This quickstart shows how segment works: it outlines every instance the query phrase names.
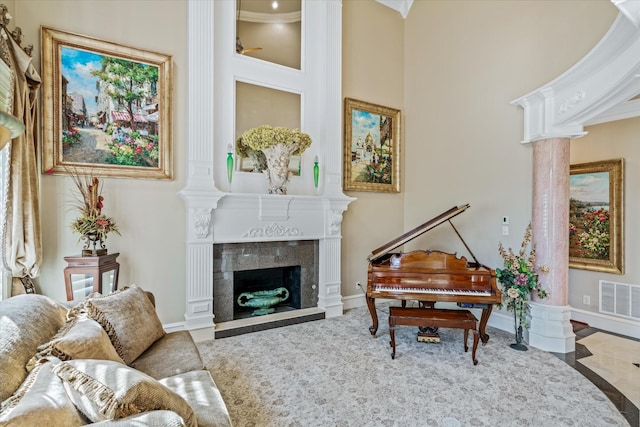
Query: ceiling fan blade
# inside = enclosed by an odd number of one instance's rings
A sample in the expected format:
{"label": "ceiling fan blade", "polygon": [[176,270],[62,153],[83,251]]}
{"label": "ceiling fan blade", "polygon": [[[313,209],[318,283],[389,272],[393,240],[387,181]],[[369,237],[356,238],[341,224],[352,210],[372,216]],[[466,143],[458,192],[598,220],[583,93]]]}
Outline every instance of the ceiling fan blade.
{"label": "ceiling fan blade", "polygon": [[256,48],[251,48],[243,49],[241,52],[242,54],[251,52],[256,51],[262,50],[262,48],[260,47],[254,47]]}
{"label": "ceiling fan blade", "polygon": [[263,49],[260,47],[252,48],[244,49],[244,48],[239,38],[236,38],[236,52],[240,54],[243,54],[259,50]]}

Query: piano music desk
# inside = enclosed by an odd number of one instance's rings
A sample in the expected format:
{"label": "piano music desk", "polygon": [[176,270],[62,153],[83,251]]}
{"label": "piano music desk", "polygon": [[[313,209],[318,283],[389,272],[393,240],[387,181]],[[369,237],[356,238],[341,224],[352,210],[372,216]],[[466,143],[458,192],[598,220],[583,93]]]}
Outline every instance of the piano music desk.
{"label": "piano music desk", "polygon": [[392,359],[395,359],[395,326],[439,327],[444,328],[453,328],[464,329],[464,351],[468,351],[467,341],[469,330],[473,332],[472,360],[474,365],[477,365],[476,352],[479,339],[479,333],[477,329],[477,318],[468,310],[441,309],[410,307],[390,307],[389,318],[390,344],[392,348]]}

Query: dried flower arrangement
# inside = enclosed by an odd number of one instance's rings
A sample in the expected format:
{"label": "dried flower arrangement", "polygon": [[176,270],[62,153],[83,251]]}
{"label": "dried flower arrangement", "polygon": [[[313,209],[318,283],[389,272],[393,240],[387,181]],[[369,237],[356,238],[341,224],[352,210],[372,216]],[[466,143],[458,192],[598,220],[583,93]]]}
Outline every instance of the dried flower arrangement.
{"label": "dried flower arrangement", "polygon": [[79,240],[86,239],[83,255],[88,254],[98,254],[95,245],[99,244],[101,249],[106,253],[106,249],[104,245],[104,240],[106,240],[108,233],[113,232],[119,235],[120,233],[114,219],[102,213],[104,198],[101,194],[102,192],[102,183],[99,178],[92,174],[86,175],[81,175],[76,170],[69,171],[78,192],[73,194],[75,199],[73,208],[77,210],[81,215],[71,223],[71,229],[80,235]]}
{"label": "dried flower arrangement", "polygon": [[260,151],[279,144],[292,145],[296,145],[295,150],[291,154],[298,155],[305,151],[311,145],[312,141],[309,135],[300,131],[299,129],[291,129],[283,127],[274,127],[267,125],[262,125],[245,131],[236,142],[236,153],[242,156],[246,157],[248,148],[255,151]]}

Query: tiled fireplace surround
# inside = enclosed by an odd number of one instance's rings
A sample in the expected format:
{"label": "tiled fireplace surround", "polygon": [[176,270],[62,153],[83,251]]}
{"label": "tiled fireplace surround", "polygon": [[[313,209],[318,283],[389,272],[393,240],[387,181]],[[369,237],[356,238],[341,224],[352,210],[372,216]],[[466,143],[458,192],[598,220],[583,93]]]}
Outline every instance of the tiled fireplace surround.
{"label": "tiled fireplace surround", "polygon": [[[318,275],[317,271],[318,249],[317,241],[295,240],[289,241],[250,243],[240,243],[218,244],[214,245],[214,275],[213,279],[214,311],[219,322],[228,322],[238,318],[238,312],[242,314],[242,309],[236,303],[238,291],[238,273],[257,272],[256,290],[268,290],[285,284],[268,284],[264,282],[265,270],[282,268],[297,267],[300,271],[298,283],[290,283],[291,289],[289,300],[282,302],[292,309],[302,309],[316,307],[318,298]],[[300,298],[293,298],[296,293]]]}

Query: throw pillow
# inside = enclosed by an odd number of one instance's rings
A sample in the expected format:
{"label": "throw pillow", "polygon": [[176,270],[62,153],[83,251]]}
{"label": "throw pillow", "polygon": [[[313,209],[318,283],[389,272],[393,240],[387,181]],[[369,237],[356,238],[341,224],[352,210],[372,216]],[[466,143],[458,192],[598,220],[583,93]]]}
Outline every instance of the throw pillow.
{"label": "throw pillow", "polygon": [[88,299],[84,304],[84,308],[90,317],[97,321],[107,333],[117,353],[129,365],[152,344],[165,334],[164,330],[153,305],[143,290],[134,284],[129,287],[104,296],[100,296]]}
{"label": "throw pillow", "polygon": [[125,363],[117,353],[102,326],[95,321],[84,314],[80,314],[67,322],[54,336],[50,341],[38,347],[36,355],[32,357],[27,366],[27,370],[31,370],[34,365],[40,360],[49,356],[54,356],[61,360],[78,359],[92,359],[111,360],[121,363]]}
{"label": "throw pillow", "polygon": [[168,388],[149,376],[117,362],[82,359],[60,362],[53,370],[63,381],[64,386],[71,399],[79,410],[94,422],[117,419],[152,410],[172,410],[182,417],[188,427],[197,427],[196,418],[192,409],[183,398]]}
{"label": "throw pillow", "polygon": [[55,301],[43,295],[35,294],[23,294],[0,301],[0,401],[4,401],[16,392],[27,376],[26,364],[36,351],[39,345],[49,340],[65,323],[66,309]]}
{"label": "throw pillow", "polygon": [[88,423],[77,410],[67,394],[61,380],[53,372],[52,367],[59,362],[59,360],[36,365],[15,393],[2,403],[0,411],[0,425],[4,426],[25,427],[53,425],[51,426],[80,426]]}

